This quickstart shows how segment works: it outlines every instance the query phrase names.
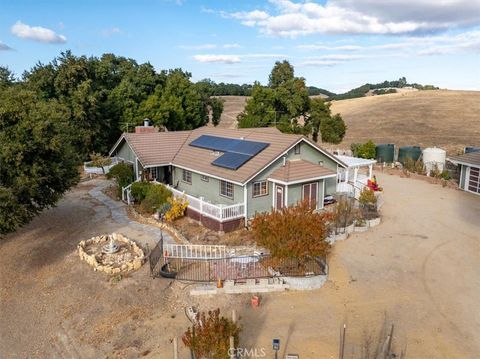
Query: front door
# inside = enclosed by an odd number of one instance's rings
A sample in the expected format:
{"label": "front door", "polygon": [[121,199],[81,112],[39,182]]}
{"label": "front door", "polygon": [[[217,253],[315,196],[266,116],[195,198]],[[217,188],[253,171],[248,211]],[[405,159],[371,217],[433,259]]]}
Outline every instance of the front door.
{"label": "front door", "polygon": [[277,210],[281,210],[284,206],[284,187],[280,185],[275,185],[275,209]]}

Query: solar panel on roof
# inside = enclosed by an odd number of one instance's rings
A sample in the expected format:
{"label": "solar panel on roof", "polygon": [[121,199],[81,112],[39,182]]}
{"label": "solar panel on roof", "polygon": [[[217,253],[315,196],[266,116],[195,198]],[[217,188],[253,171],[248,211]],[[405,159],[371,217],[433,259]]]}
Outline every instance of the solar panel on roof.
{"label": "solar panel on roof", "polygon": [[216,159],[216,160],[212,162],[212,165],[235,170],[242,166],[245,163],[252,158],[252,156],[238,153],[230,152],[226,152],[221,156]]}
{"label": "solar panel on roof", "polygon": [[269,145],[268,143],[238,139],[219,137],[218,136],[202,135],[190,143],[191,146],[223,152],[234,152],[251,155],[255,155],[261,151]]}
{"label": "solar panel on roof", "polygon": [[269,145],[268,144],[268,143],[259,142],[242,140],[238,140],[229,152],[233,152],[251,155],[252,156],[254,156],[260,152]]}
{"label": "solar panel on roof", "polygon": [[268,143],[238,139],[229,138],[207,135],[202,135],[190,143],[191,146],[215,151],[224,152],[222,156],[211,163],[214,165],[235,170],[237,169],[268,146]]}

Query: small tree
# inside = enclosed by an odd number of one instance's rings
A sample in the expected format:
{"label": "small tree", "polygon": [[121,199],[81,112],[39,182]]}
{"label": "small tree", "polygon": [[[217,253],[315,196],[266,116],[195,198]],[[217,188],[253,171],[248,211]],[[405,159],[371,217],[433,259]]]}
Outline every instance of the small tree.
{"label": "small tree", "polygon": [[125,187],[134,181],[134,175],[132,166],[125,163],[119,163],[112,167],[107,175],[107,179],[115,179],[117,186],[117,193],[120,198],[122,194],[122,187]]}
{"label": "small tree", "polygon": [[231,320],[231,319],[220,316],[220,309],[216,309],[208,312],[208,316],[205,312],[198,313],[196,323],[191,327],[189,327],[182,337],[183,342],[195,355],[197,359],[228,359],[230,345],[229,338],[233,336],[235,348],[239,345],[239,336],[242,330],[241,326]]}
{"label": "small tree", "polygon": [[286,207],[281,210],[274,211],[270,213],[257,214],[252,222],[252,231],[255,242],[259,245],[268,249],[272,257],[280,259],[287,258],[294,258],[303,260],[311,256],[325,256],[328,252],[331,246],[325,241],[328,234],[328,224],[332,217],[330,213],[318,213],[314,209],[307,201],[303,201],[294,206]]}
{"label": "small tree", "polygon": [[359,196],[359,203],[361,208],[363,212],[363,217],[366,219],[371,219],[371,217],[376,217],[377,215],[377,198],[373,190],[367,187],[365,187],[361,192]]}
{"label": "small tree", "polygon": [[338,198],[335,208],[334,214],[335,218],[336,228],[344,228],[353,223],[354,216],[353,215],[353,199],[347,197],[347,196],[343,195]]}
{"label": "small tree", "polygon": [[104,167],[107,166],[111,165],[112,161],[113,160],[109,157],[105,157],[98,153],[92,152],[94,153],[90,154],[91,164],[92,167],[97,167],[102,168],[102,171],[105,175],[105,171]]}
{"label": "small tree", "polygon": [[375,158],[376,152],[376,147],[375,143],[371,140],[370,140],[365,143],[361,145],[357,148],[357,156],[361,158],[370,159],[371,159]]}

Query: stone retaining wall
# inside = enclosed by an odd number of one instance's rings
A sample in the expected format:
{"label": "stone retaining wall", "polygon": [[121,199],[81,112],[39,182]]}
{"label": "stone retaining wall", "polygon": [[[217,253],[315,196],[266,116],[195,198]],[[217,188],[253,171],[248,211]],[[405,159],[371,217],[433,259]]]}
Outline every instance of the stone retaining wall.
{"label": "stone retaining wall", "polygon": [[[134,242],[120,234],[114,233],[110,235],[104,235],[93,237],[90,239],[81,241],[77,246],[80,259],[83,260],[93,267],[95,271],[101,271],[111,275],[125,273],[130,271],[137,270],[141,267],[145,259],[144,251]],[[86,253],[86,249],[89,245],[96,244],[102,244],[106,245],[112,236],[117,243],[122,242],[128,244],[136,256],[134,259],[123,263],[119,266],[107,265],[97,262],[96,253],[90,254]]]}

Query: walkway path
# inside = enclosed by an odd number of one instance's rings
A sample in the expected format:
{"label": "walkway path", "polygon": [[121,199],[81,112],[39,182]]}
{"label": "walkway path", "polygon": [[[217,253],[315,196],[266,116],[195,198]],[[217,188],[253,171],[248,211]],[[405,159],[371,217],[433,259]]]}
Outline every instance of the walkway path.
{"label": "walkway path", "polygon": [[[96,187],[88,192],[90,196],[104,204],[110,210],[112,219],[118,224],[125,225],[137,231],[145,233],[149,237],[156,242],[158,242],[161,236],[161,232],[160,228],[153,226],[144,224],[131,220],[128,216],[126,210],[127,205],[120,201],[115,201],[103,193],[103,190],[111,184],[110,182],[102,180],[95,180]],[[163,231],[164,243],[177,243],[167,232]]]}

